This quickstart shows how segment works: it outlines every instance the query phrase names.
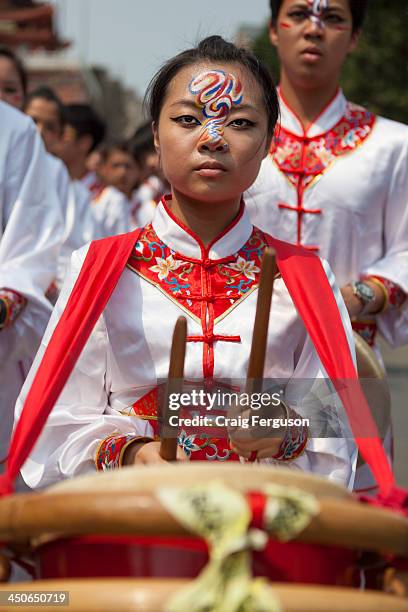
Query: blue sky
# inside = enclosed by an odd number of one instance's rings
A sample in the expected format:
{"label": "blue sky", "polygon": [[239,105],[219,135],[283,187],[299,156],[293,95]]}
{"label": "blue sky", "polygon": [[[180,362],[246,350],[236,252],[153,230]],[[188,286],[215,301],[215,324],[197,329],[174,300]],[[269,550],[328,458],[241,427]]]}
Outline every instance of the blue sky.
{"label": "blue sky", "polygon": [[221,34],[230,39],[242,24],[260,25],[269,17],[268,0],[208,0],[204,2],[197,0],[53,0],[58,9],[58,22],[61,35],[74,42],[69,54],[88,63],[96,63],[104,65],[115,75],[121,77],[127,85],[134,88],[142,95],[151,77],[163,61],[205,36],[211,34]]}

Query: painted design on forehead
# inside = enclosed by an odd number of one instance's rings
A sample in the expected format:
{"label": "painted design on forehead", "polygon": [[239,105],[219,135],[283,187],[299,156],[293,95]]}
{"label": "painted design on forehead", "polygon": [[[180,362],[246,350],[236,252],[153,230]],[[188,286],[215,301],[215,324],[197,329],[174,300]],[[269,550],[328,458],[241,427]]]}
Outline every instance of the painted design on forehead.
{"label": "painted design on forehead", "polygon": [[325,24],[322,17],[329,7],[329,0],[308,0],[310,20],[317,26],[320,28],[324,28]]}
{"label": "painted design on forehead", "polygon": [[217,146],[222,145],[224,149],[228,149],[228,145],[224,138],[224,127],[229,114],[233,106],[237,106],[242,102],[243,96],[243,89],[240,81],[235,75],[219,70],[213,70],[204,72],[193,78],[189,85],[189,91],[195,96],[197,106],[201,108],[205,119],[199,141],[202,144],[209,144],[213,146]]}

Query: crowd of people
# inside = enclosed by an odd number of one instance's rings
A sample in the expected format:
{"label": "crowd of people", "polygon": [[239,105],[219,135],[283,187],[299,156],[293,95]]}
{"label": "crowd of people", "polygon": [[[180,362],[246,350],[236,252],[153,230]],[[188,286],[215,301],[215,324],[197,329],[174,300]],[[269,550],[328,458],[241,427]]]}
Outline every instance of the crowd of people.
{"label": "crowd of people", "polygon": [[[0,305],[0,322],[2,351],[5,365],[1,368],[2,390],[0,405],[3,416],[0,439],[1,455],[6,456],[13,419],[13,406],[30,367],[54,305],[64,282],[73,252],[93,240],[130,231],[151,219],[156,204],[168,186],[161,176],[149,121],[138,128],[130,140],[105,141],[106,126],[89,103],[64,104],[50,87],[44,86],[29,90],[29,79],[24,66],[16,53],[5,47],[0,47],[0,91],[2,126],[7,124],[10,133],[9,141],[4,127],[2,139],[4,161],[2,183],[4,187],[2,207],[1,267],[2,285]],[[36,301],[44,307],[32,311]],[[37,129],[37,135],[27,117],[31,118]],[[18,322],[13,322],[24,309],[24,314]]]}
{"label": "crowd of people", "polygon": [[[187,316],[188,331],[185,378],[210,382],[246,379],[262,254],[267,245],[275,247],[280,273],[275,280],[271,320],[267,338],[265,379],[311,380],[309,392],[293,384],[290,407],[283,413],[331,419],[331,435],[313,437],[306,428],[282,428],[279,436],[248,439],[235,430],[221,440],[179,432],[179,459],[256,461],[314,472],[352,488],[369,490],[376,486],[364,465],[356,474],[356,453],[344,409],[333,394],[331,407],[310,408],[314,381],[328,378],[328,373],[356,371],[352,327],[375,348],[378,331],[394,346],[408,343],[408,206],[408,129],[347,101],[339,86],[342,65],[359,40],[367,3],[360,0],[271,0],[270,38],[281,60],[280,84],[277,90],[264,66],[250,53],[214,35],[168,61],[154,77],[147,93],[150,118],[129,140],[105,140],[105,125],[89,104],[64,104],[49,86],[30,90],[25,70],[15,53],[0,48],[0,157],[1,219],[0,252],[1,453],[7,455],[16,403],[16,423],[23,411],[36,410],[29,398],[44,359],[55,353],[56,327],[65,352],[70,350],[68,322],[82,319],[87,330],[72,370],[57,374],[57,364],[48,360],[50,383],[64,387],[22,471],[26,483],[35,489],[94,469],[107,470],[130,464],[161,462],[157,428],[158,382],[167,376],[173,326],[181,313]],[[101,306],[94,306],[101,287],[89,286],[95,273],[111,298]],[[126,248],[124,235],[133,242],[124,260],[114,259],[118,275],[114,282],[108,264]],[[87,297],[86,305],[72,298],[78,285]],[[90,311],[98,313],[96,326],[86,319]],[[391,431],[383,444],[390,455]],[[322,317],[315,316],[318,302],[323,304]]]}

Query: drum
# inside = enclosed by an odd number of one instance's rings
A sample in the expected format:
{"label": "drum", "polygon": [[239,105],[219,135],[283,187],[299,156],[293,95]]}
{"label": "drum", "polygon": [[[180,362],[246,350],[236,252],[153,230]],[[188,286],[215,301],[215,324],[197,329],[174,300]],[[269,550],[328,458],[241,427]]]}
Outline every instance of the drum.
{"label": "drum", "polygon": [[361,385],[375,421],[381,438],[384,439],[391,428],[391,394],[385,371],[374,351],[360,335],[355,332],[353,332],[356,350],[357,368]]}
{"label": "drum", "polygon": [[38,579],[56,579],[134,577],[138,578],[177,579],[195,578],[208,562],[207,544],[179,522],[162,504],[157,494],[162,488],[182,487],[186,494],[192,484],[218,481],[244,495],[253,513],[253,523],[259,527],[255,505],[256,493],[269,483],[297,489],[314,496],[318,504],[318,510],[309,523],[291,542],[280,542],[272,532],[264,549],[252,553],[253,572],[274,581],[326,585],[359,586],[363,569],[370,586],[382,589],[384,573],[393,558],[408,558],[408,521],[403,517],[386,510],[365,505],[355,500],[347,490],[322,478],[288,469],[235,463],[213,466],[206,463],[163,465],[162,466],[130,467],[62,482],[41,493],[11,496],[0,500],[0,539],[9,542],[30,542]]}
{"label": "drum", "polygon": [[[74,612],[111,612],[116,609],[125,612],[164,612],[170,599],[177,591],[188,584],[186,580],[118,579],[94,580],[72,580],[66,580],[29,582],[13,585],[13,593],[22,592],[27,599],[31,591],[37,594],[39,590],[44,593],[59,591],[69,595],[69,611]],[[278,601],[282,612],[327,612],[329,608],[331,612],[408,612],[408,600],[381,593],[356,591],[356,589],[301,586],[300,585],[272,584],[274,599]],[[43,605],[37,609],[46,612],[54,612],[56,607]],[[10,586],[0,587],[0,591],[8,590]]]}

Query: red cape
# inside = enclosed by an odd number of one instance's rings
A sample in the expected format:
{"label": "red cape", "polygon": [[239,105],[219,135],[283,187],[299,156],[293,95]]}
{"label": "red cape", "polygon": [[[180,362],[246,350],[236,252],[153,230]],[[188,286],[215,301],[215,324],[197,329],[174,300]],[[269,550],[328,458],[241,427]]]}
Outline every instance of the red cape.
{"label": "red cape", "polygon": [[[7,494],[13,491],[13,484],[21,468],[31,452],[93,328],[105,307],[124,269],[138,238],[140,229],[130,233],[93,242],[90,247],[65,309],[55,329],[26,399],[23,410],[12,437],[5,472],[0,478],[0,494]],[[395,482],[368,406],[359,383],[336,301],[320,259],[305,249],[269,237],[269,244],[276,250],[277,264],[294,303],[312,340],[323,365],[341,397],[360,451],[373,473],[383,498],[388,498],[395,489]]]}

